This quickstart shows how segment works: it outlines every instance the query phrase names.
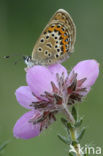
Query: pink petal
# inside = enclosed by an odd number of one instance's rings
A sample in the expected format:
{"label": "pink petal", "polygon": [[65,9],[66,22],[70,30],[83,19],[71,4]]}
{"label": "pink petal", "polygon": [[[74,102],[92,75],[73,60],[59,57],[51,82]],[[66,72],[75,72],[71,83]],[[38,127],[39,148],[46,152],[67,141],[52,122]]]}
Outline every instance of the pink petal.
{"label": "pink petal", "polygon": [[65,79],[68,75],[66,68],[62,65],[60,64],[55,64],[48,66],[49,71],[50,70],[53,75],[54,73],[55,78],[57,73],[61,76],[63,72],[65,77]]}
{"label": "pink petal", "polygon": [[88,78],[87,79],[83,84],[83,86],[87,88],[87,87],[91,87],[95,82],[98,77],[99,73],[99,65],[97,61],[95,60],[85,60],[80,62],[72,69],[72,70],[69,76],[70,77],[71,76],[73,71],[76,73],[77,73],[77,79],[79,80],[84,78]]}
{"label": "pink petal", "polygon": [[50,92],[52,92],[51,82],[52,80],[55,84],[57,83],[55,78],[51,72],[49,71],[47,67],[43,66],[36,65],[38,66],[35,66],[27,70],[27,73],[26,78],[27,82],[30,87],[32,91],[36,96],[40,97],[41,94],[44,94],[45,91]]}
{"label": "pink petal", "polygon": [[31,103],[34,102],[38,101],[36,97],[34,97],[31,91],[29,86],[22,86],[18,88],[15,93],[17,101],[18,101],[20,105],[28,109],[32,109],[33,108],[29,105],[33,104]]}
{"label": "pink petal", "polygon": [[16,123],[13,129],[13,131],[14,137],[22,139],[28,139],[38,136],[40,133],[40,123],[34,125],[28,121],[33,117],[33,116],[35,112],[35,118],[38,113],[38,111],[32,112],[34,111],[31,111],[26,113],[20,118],[19,119]]}

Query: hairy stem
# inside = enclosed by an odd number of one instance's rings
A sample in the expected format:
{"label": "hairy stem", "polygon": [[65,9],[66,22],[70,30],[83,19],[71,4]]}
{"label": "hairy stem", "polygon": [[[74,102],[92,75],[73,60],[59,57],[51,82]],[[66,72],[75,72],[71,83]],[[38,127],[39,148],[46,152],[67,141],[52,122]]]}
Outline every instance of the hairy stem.
{"label": "hairy stem", "polygon": [[75,122],[74,118],[71,113],[68,109],[69,108],[65,107],[64,110],[63,110],[68,120],[71,124],[75,124]]}
{"label": "hairy stem", "polygon": [[76,122],[73,116],[67,107],[64,107],[64,112],[67,118],[68,122],[70,122],[72,126],[73,127],[70,127],[69,131],[70,129],[70,134],[72,142],[74,142],[74,144],[72,145],[74,148],[76,152],[76,156],[81,156],[79,148],[80,148],[79,145],[79,144],[76,137],[77,129],[75,127],[75,122]]}

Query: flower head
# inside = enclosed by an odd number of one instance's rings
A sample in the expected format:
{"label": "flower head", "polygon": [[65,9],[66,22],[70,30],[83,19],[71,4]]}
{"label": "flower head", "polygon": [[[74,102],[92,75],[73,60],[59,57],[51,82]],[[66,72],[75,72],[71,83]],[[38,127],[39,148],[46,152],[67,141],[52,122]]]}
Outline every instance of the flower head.
{"label": "flower head", "polygon": [[23,115],[17,122],[14,127],[14,136],[18,138],[27,139],[34,137],[40,134],[40,132],[46,128],[53,122],[56,120],[55,115],[57,113],[66,109],[67,109],[68,106],[81,101],[83,97],[87,95],[87,94],[90,90],[91,87],[95,82],[98,76],[99,72],[99,68],[98,63],[94,60],[86,60],[78,63],[72,70],[68,76],[67,70],[62,66],[63,65],[57,64],[47,67],[37,65],[27,70],[26,77],[26,79],[28,86],[23,86],[17,89],[16,92],[16,97],[18,102],[24,107],[31,110],[31,111]]}

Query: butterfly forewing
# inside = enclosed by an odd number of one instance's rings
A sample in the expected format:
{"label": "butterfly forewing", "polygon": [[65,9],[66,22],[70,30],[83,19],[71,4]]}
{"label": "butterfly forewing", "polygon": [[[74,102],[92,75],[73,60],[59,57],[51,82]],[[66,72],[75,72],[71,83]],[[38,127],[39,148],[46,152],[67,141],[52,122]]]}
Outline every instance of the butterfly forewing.
{"label": "butterfly forewing", "polygon": [[76,37],[76,31],[74,23],[69,13],[62,9],[59,9],[50,20],[49,22],[43,31],[40,37],[36,43],[33,50],[32,55],[32,60],[36,61],[38,65],[39,64],[46,65],[53,64],[58,62],[62,62],[64,60],[69,57],[73,50]]}

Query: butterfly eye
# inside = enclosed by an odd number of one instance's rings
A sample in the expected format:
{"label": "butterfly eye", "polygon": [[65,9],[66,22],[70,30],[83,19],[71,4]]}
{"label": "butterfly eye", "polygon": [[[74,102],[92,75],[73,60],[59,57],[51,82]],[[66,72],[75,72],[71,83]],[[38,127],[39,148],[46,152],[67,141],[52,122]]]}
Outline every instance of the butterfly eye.
{"label": "butterfly eye", "polygon": [[50,37],[47,35],[46,38],[47,39]]}
{"label": "butterfly eye", "polygon": [[54,37],[54,34],[51,35]]}
{"label": "butterfly eye", "polygon": [[57,52],[60,52],[60,49],[57,49]]}
{"label": "butterfly eye", "polygon": [[44,42],[44,38],[43,38],[39,41],[43,43]]}
{"label": "butterfly eye", "polygon": [[56,44],[55,48],[59,47],[57,46]]}
{"label": "butterfly eye", "polygon": [[49,53],[48,56],[49,57],[52,55]]}
{"label": "butterfly eye", "polygon": [[54,56],[57,58],[60,56],[57,54]]}
{"label": "butterfly eye", "polygon": [[57,39],[57,37],[54,38]]}
{"label": "butterfly eye", "polygon": [[42,52],[42,48],[40,46],[38,49],[39,52]]}
{"label": "butterfly eye", "polygon": [[63,26],[62,28],[63,32],[65,29]]}
{"label": "butterfly eye", "polygon": [[43,53],[46,55],[48,55],[48,51],[47,50]]}
{"label": "butterfly eye", "polygon": [[57,28],[60,28],[61,27],[60,23],[58,26],[57,24]]}
{"label": "butterfly eye", "polygon": [[48,63],[51,64],[52,60],[50,59],[49,58]]}

